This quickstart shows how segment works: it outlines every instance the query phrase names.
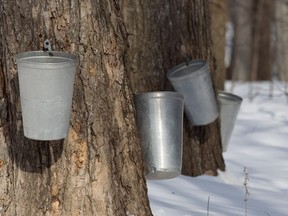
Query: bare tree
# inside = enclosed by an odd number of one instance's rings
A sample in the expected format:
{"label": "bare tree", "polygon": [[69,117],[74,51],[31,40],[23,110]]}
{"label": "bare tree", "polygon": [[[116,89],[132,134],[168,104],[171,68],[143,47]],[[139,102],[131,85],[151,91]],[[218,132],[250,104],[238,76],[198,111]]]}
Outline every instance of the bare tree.
{"label": "bare tree", "polygon": [[[148,200],[139,142],[136,131],[131,91],[128,87],[125,65],[127,42],[127,34],[120,15],[118,2],[110,0],[88,1],[90,0],[76,1],[67,0],[59,1],[35,1],[1,0],[0,5],[0,109],[0,207],[1,215],[22,215],[26,216],[49,215],[74,215],[111,215],[151,215]],[[73,107],[69,135],[65,140],[53,141],[36,141],[27,139],[23,135],[17,73],[15,59],[18,52],[42,49],[43,41],[47,38],[51,40],[54,50],[76,53],[79,58],[79,67],[75,81]]]}
{"label": "bare tree", "polygon": [[272,76],[272,46],[271,42],[272,30],[271,26],[274,9],[274,1],[266,0],[260,0],[254,1],[253,26],[253,39],[252,54],[251,77],[251,81],[258,80],[271,80]]}
{"label": "bare tree", "polygon": [[274,18],[275,34],[274,33],[275,39],[275,46],[274,57],[273,62],[275,63],[274,67],[274,71],[275,75],[277,75],[279,79],[287,82],[288,80],[288,64],[287,60],[288,56],[288,1],[286,0],[278,0],[276,1],[275,2],[275,14]]}
{"label": "bare tree", "polygon": [[225,50],[226,40],[225,36],[226,32],[226,26],[228,15],[228,1],[226,0],[209,0],[209,7],[211,14],[211,30],[213,45],[213,53],[215,57],[217,66],[214,73],[215,79],[214,81],[217,88],[223,90],[224,88],[224,82],[226,77],[225,54]]}
{"label": "bare tree", "polygon": [[[155,1],[151,0],[147,1],[121,0],[121,9],[128,31],[129,37],[128,64],[128,71],[133,91],[138,92],[157,91],[171,89],[170,85],[166,78],[166,74],[172,67],[189,59],[204,59],[209,62],[212,75],[214,80],[218,76],[216,68],[216,61],[213,55],[211,33],[209,6],[208,0],[203,1],[193,0],[188,0],[180,1],[176,0],[168,1]],[[219,128],[217,121],[206,126],[192,127],[186,118],[185,127],[183,161],[183,174],[193,176],[200,175],[204,173],[216,175],[218,169],[224,170],[224,161],[222,155]]]}
{"label": "bare tree", "polygon": [[249,0],[237,1],[239,0],[229,0],[230,6],[230,13],[231,21],[233,25],[234,32],[232,52],[231,63],[229,69],[229,74],[233,80],[249,80],[252,54],[251,52],[252,40],[252,5],[253,1]]}
{"label": "bare tree", "polygon": [[230,6],[231,22],[233,23],[234,29],[233,50],[230,68],[229,69],[229,73],[232,77],[233,80],[255,81],[258,80],[271,80],[272,68],[272,44],[271,40],[272,32],[272,28],[271,23],[274,11],[274,1],[266,0],[258,0],[254,1],[246,0],[242,1],[236,0],[230,0]]}

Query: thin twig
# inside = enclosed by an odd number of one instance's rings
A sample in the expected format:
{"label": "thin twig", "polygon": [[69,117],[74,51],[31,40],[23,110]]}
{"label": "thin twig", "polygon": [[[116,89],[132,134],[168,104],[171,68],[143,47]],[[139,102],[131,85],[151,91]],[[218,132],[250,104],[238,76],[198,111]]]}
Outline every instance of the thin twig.
{"label": "thin twig", "polygon": [[209,216],[209,212],[210,204],[210,196],[208,197],[207,208],[207,216]]}
{"label": "thin twig", "polygon": [[272,215],[265,211],[264,212],[265,214],[269,216],[273,216]]}
{"label": "thin twig", "polygon": [[249,178],[248,174],[247,169],[245,166],[243,170],[244,174],[244,180],[243,184],[245,189],[245,196],[244,200],[245,210],[245,216],[247,216],[247,211],[248,213],[247,209],[247,205],[248,197],[250,194],[248,190],[248,186]]}

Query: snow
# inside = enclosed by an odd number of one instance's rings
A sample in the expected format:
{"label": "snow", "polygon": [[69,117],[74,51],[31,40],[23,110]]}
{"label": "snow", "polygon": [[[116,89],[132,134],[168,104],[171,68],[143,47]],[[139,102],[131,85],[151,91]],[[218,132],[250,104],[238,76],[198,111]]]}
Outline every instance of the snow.
{"label": "snow", "polygon": [[[287,83],[275,82],[242,83],[238,82],[234,84],[233,93],[242,97],[243,100],[229,144],[227,151],[223,155],[225,160],[226,168],[226,172],[219,172],[217,177],[208,176],[190,177],[182,175],[176,178],[168,180],[147,180],[148,192],[151,208],[154,216],[238,216],[288,216],[288,100],[288,96],[284,89]],[[245,187],[243,184],[245,180],[244,166],[246,169],[248,180],[247,186],[249,194],[245,202]],[[225,86],[227,92],[232,92],[231,82],[227,82]],[[272,97],[270,95],[270,90],[273,86]]]}

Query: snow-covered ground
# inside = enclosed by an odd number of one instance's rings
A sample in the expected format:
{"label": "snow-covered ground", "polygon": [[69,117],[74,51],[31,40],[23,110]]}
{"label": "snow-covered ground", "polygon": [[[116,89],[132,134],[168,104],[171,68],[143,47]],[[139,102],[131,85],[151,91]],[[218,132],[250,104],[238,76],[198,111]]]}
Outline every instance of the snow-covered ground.
{"label": "snow-covered ground", "polygon": [[[288,216],[288,96],[284,92],[285,83],[273,82],[273,97],[268,96],[271,83],[267,82],[253,83],[253,100],[249,101],[249,90],[252,84],[246,83],[236,83],[233,93],[241,96],[243,100],[230,142],[227,151],[223,154],[226,165],[226,172],[220,172],[218,177],[205,176],[195,177],[180,176],[176,178],[168,180],[148,180],[148,190],[151,207],[154,216],[250,216]],[[245,178],[249,178],[246,181],[249,194],[245,202],[246,189],[244,185]],[[226,91],[231,91],[231,82],[226,83]],[[243,168],[246,167],[246,175]]]}

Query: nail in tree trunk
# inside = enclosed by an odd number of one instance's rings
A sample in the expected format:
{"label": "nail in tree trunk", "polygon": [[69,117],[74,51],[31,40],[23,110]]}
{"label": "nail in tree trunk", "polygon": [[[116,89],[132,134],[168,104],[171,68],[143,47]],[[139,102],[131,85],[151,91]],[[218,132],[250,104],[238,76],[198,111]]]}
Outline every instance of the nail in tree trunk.
{"label": "nail in tree trunk", "polygon": [[[107,0],[94,1],[90,0],[78,1],[65,0],[61,1],[35,1],[1,0],[0,8],[0,119],[0,215],[14,216],[19,215],[28,216],[53,215],[82,216],[152,215],[148,204],[147,191],[142,162],[139,141],[137,137],[131,93],[128,87],[125,65],[127,42],[127,35],[119,13],[119,6],[117,1]],[[79,56],[79,63],[74,88],[74,92],[69,134],[65,140],[51,141],[37,141],[28,139],[23,136],[22,121],[18,81],[18,74],[16,70],[16,54],[20,52],[42,49],[45,38],[52,42],[53,50],[75,53]]]}

